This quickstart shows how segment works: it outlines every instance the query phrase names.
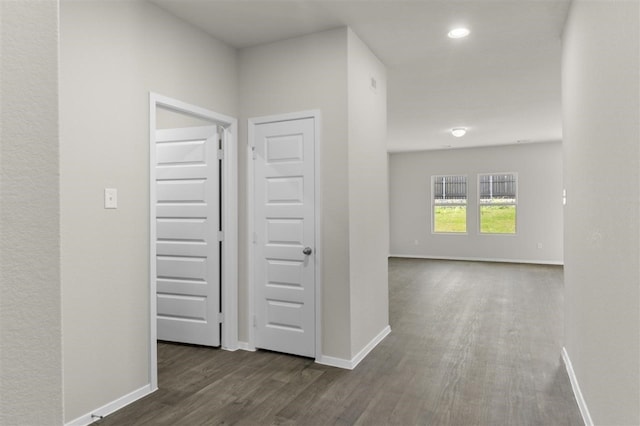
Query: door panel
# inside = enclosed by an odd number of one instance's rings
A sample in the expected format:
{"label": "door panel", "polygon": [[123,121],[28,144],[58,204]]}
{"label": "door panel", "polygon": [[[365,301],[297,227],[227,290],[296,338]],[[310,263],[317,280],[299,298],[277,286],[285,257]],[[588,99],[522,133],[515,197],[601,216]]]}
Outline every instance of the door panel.
{"label": "door panel", "polygon": [[[256,347],[311,357],[315,356],[315,245],[314,118],[259,124],[255,126],[254,137],[255,154],[254,167],[254,226],[256,235],[254,269]],[[306,246],[312,250],[310,254],[302,253]]]}
{"label": "door panel", "polygon": [[158,309],[163,311],[164,315],[179,318],[191,319],[198,321],[205,321],[207,316],[206,308],[206,297],[201,296],[179,295],[172,295],[160,294],[158,297]]}
{"label": "door panel", "polygon": [[183,176],[175,175],[174,179],[157,182],[157,199],[159,203],[176,202],[206,203],[206,193],[207,187],[211,184],[205,179],[188,179]]}
{"label": "door panel", "polygon": [[219,228],[219,165],[217,155],[218,144],[217,129],[213,127],[158,130],[156,134],[156,220],[157,320],[158,340],[214,346],[220,345],[219,312],[220,276],[218,232]]}
{"label": "door panel", "polygon": [[179,257],[157,256],[157,274],[159,278],[177,278],[185,280],[190,280],[206,282],[207,276],[207,270],[206,257]]}
{"label": "door panel", "polygon": [[[272,207],[275,204],[289,204],[293,203],[302,204],[304,201],[304,181],[302,177],[296,176],[291,176],[283,178],[279,177],[275,178],[266,178],[265,197],[265,202]],[[281,172],[285,173],[288,171],[284,170]]]}
{"label": "door panel", "polygon": [[205,235],[207,223],[205,219],[197,218],[193,219],[189,218],[173,218],[171,219],[157,219],[157,227],[156,229],[158,241],[168,241],[181,239],[185,241],[199,242],[204,243],[203,235]]}

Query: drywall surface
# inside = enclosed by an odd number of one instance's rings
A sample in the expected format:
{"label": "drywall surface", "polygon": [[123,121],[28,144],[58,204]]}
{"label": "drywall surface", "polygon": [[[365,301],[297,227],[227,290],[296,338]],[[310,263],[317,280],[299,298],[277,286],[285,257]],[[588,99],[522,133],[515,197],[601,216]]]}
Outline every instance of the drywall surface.
{"label": "drywall surface", "polygon": [[[63,1],[61,5],[61,73],[60,77],[61,141],[60,157],[63,306],[65,421],[70,421],[148,384],[150,379],[149,348],[149,92],[155,92],[231,116],[237,116],[236,54],[234,50],[146,2]],[[118,210],[103,209],[103,188],[116,188],[118,192]]]}
{"label": "drywall surface", "polygon": [[[462,259],[475,259],[522,262],[563,263],[562,160],[562,147],[559,143],[530,144],[481,148],[390,154],[390,167],[391,255]],[[515,235],[479,234],[477,200],[477,174],[482,173],[497,173],[514,172],[518,174],[517,229]],[[467,175],[468,198],[466,234],[434,234],[432,230],[431,179],[432,175]]]}
{"label": "drywall surface", "polygon": [[[247,173],[247,120],[251,118],[316,109],[321,110],[321,168],[320,172],[322,209],[320,218],[322,230],[322,275],[323,279],[322,310],[322,351],[324,355],[350,359],[349,294],[349,232],[348,193],[347,65],[347,28],[342,28],[240,50],[239,55],[240,83],[239,88],[241,117],[239,121],[239,188],[240,200],[239,259],[248,259],[248,225],[246,195],[248,190]],[[249,332],[248,283],[248,264],[239,270],[239,340],[248,341]]]}
{"label": "drywall surface", "polygon": [[351,324],[351,352],[353,357],[384,329],[389,325],[388,310],[388,259],[389,237],[388,164],[386,146],[387,122],[387,88],[385,67],[350,28],[348,34],[348,121],[349,237]]}
{"label": "drywall surface", "polygon": [[57,1],[23,2],[0,2],[1,82],[0,217],[0,425],[26,425],[61,424],[63,416],[62,389],[62,361],[59,192],[58,53],[59,26]]}
{"label": "drywall surface", "polygon": [[640,237],[639,233],[640,203],[639,191],[640,149],[640,3],[633,1],[600,2],[577,0],[572,5],[563,36],[563,95],[565,180],[567,191],[567,203],[565,210],[565,345],[594,425],[640,425]]}

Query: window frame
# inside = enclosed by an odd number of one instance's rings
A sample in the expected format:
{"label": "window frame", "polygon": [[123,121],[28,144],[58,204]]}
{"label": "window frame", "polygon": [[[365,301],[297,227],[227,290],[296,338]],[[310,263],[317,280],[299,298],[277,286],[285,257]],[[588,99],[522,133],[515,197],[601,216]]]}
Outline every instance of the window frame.
{"label": "window frame", "polygon": [[[481,173],[477,173],[477,231],[480,236],[516,236],[518,233],[518,215],[519,193],[519,176],[517,172],[485,172]],[[513,202],[501,203],[482,203],[481,182],[481,176],[494,176],[496,175],[512,175],[515,179],[515,198]],[[514,227],[514,233],[485,232],[482,231],[482,214],[481,210],[483,206],[489,206],[492,205],[499,205],[514,206],[515,210]]]}
{"label": "window frame", "polygon": [[[468,235],[469,225],[468,227],[469,211],[469,178],[468,174],[439,174],[435,175],[432,175],[430,181],[431,225],[431,233],[434,235]],[[435,230],[436,221],[435,208],[436,207],[435,188],[436,178],[442,178],[445,177],[463,177],[465,180],[465,196],[464,203],[458,203],[452,202],[452,206],[465,206],[465,230],[462,232],[439,232]]]}

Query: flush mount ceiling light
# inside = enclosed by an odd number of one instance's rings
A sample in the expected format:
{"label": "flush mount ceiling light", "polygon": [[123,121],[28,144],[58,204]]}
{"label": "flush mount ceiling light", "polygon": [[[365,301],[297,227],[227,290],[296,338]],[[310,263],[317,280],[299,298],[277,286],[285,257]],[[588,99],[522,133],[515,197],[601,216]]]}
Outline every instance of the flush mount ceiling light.
{"label": "flush mount ceiling light", "polygon": [[448,36],[449,38],[456,39],[463,38],[469,35],[470,34],[470,30],[466,28],[462,27],[458,28],[456,28],[449,31]]}
{"label": "flush mount ceiling light", "polygon": [[465,135],[467,131],[467,129],[462,127],[459,127],[451,129],[451,134],[455,137],[461,137]]}

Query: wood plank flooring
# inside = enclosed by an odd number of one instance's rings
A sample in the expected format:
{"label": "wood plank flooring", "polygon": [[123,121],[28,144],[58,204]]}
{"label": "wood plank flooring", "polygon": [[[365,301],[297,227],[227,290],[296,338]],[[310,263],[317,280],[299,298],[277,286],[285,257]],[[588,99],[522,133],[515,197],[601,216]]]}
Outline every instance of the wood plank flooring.
{"label": "wood plank flooring", "polygon": [[583,425],[560,355],[563,324],[562,267],[551,266],[407,259],[392,258],[389,263],[390,283],[390,319],[392,331],[353,372],[320,365],[309,359],[269,352],[228,352],[216,349],[161,343],[158,349],[160,390],[96,423],[100,425],[374,425]]}

